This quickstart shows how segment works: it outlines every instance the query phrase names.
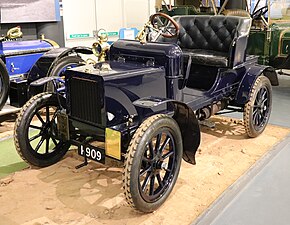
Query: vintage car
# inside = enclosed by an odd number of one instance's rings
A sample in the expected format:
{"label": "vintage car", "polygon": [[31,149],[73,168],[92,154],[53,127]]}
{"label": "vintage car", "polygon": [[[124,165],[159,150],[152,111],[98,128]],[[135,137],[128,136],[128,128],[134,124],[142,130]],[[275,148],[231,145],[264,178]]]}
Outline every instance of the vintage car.
{"label": "vintage car", "polygon": [[281,1],[283,0],[273,1],[268,0],[266,1],[257,1],[252,5],[251,10],[251,15],[253,19],[249,40],[247,51],[248,54],[254,54],[259,56],[259,63],[272,66],[278,69],[290,69],[290,53],[289,49],[290,39],[290,1]]}
{"label": "vintage car", "polygon": [[227,15],[248,16],[252,17],[252,24],[248,41],[247,54],[256,55],[260,56],[258,60],[260,64],[270,65],[278,69],[290,69],[290,63],[289,49],[290,39],[290,4],[288,1],[278,0],[273,1],[267,0],[254,0],[250,1],[244,0],[224,0],[218,1],[218,5],[215,1],[185,0],[176,0],[171,2],[174,5],[159,5],[157,8],[161,11],[171,16],[178,15],[203,14],[211,14],[216,15],[223,14]]}
{"label": "vintage car", "polygon": [[[31,98],[23,107],[16,121],[14,138],[17,151],[24,160],[32,166],[45,167],[56,163],[63,158],[71,145],[78,146],[78,154],[84,157],[84,162],[78,168],[88,164],[88,159],[104,164],[106,159],[110,158],[124,162],[123,182],[125,198],[131,207],[143,212],[152,212],[163,204],[171,192],[177,180],[182,159],[188,163],[196,164],[195,155],[200,143],[200,134],[199,121],[205,120],[223,109],[229,109],[243,113],[245,129],[249,137],[256,137],[264,131],[270,117],[272,98],[272,85],[278,85],[277,74],[271,66],[257,65],[257,57],[245,55],[251,23],[251,18],[244,17],[199,15],[177,16],[173,18],[165,14],[157,13],[150,17],[150,20],[138,35],[138,40],[118,40],[111,45],[108,54],[108,60],[101,60],[97,63],[73,68],[65,71],[65,94],[54,92],[41,93]],[[50,81],[57,87],[58,75],[39,79],[31,83],[31,87],[41,86]]]}
{"label": "vintage car", "polygon": [[[2,109],[7,100],[9,93],[10,83],[16,87],[17,85],[21,86],[22,90],[20,92],[22,104],[24,104],[27,99],[27,94],[26,90],[27,88],[26,79],[27,75],[32,67],[39,58],[46,52],[59,46],[55,42],[47,39],[39,40],[29,40],[25,41],[17,40],[23,35],[19,27],[14,28],[10,29],[5,37],[0,38],[0,110]],[[12,99],[17,98],[16,94],[13,93]]]}

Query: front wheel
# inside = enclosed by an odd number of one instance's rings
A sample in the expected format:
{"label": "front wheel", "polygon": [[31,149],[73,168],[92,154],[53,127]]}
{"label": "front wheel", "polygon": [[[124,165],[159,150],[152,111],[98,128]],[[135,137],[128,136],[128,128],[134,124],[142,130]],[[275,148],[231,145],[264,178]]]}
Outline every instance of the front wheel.
{"label": "front wheel", "polygon": [[183,149],[181,133],[178,124],[170,116],[159,114],[150,117],[142,123],[135,133],[131,141],[126,155],[124,173],[123,172],[124,190],[127,202],[132,207],[143,212],[151,212],[155,210],[163,204],[171,192],[176,182],[180,169]]}
{"label": "front wheel", "polygon": [[245,106],[243,115],[244,125],[247,133],[249,137],[256,137],[261,134],[264,130],[268,122],[271,113],[272,101],[272,87],[270,82],[268,78],[262,75],[263,76],[258,77],[255,82],[250,93],[250,97],[248,102]]}
{"label": "front wheel", "polygon": [[15,124],[14,137],[15,146],[17,151],[24,161],[25,161],[31,165],[39,167],[45,167],[53,164],[57,162],[62,158],[69,148],[70,146],[69,142],[61,140],[58,136],[57,123],[57,114],[59,107],[56,94],[50,93],[40,93],[29,100],[22,108]]}

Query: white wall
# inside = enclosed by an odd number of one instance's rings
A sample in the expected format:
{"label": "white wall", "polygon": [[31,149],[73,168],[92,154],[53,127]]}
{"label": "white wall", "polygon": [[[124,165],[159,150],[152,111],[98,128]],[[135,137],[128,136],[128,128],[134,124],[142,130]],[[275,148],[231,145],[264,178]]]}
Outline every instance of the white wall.
{"label": "white wall", "polygon": [[[104,29],[108,32],[114,32],[119,31],[120,28],[124,26],[124,11],[123,13],[124,7],[124,0],[96,0],[96,9],[97,25],[97,29]],[[118,38],[116,37],[110,37],[110,40],[115,40]]]}
{"label": "white wall", "polygon": [[[132,27],[141,28],[148,19],[150,14],[150,7],[149,3],[150,1],[146,0],[125,0],[124,9],[124,16],[125,26],[130,27]],[[151,2],[155,2],[153,1],[151,1]]]}
{"label": "white wall", "polygon": [[96,11],[95,0],[63,0],[63,15],[64,25],[65,43],[66,47],[81,46],[91,46],[95,39],[93,37],[89,38],[77,39],[68,39],[68,34],[85,34],[89,33],[92,37],[94,29],[96,31]]}
{"label": "white wall", "polygon": [[[82,34],[90,33],[92,37],[94,31],[102,28],[109,32],[114,32],[119,31],[120,28],[124,27],[128,28],[133,27],[140,29],[148,19],[150,15],[155,12],[155,0],[81,0],[63,0],[63,12],[64,24],[65,42],[67,47],[78,46],[91,46],[95,39],[94,37],[86,38],[68,39],[66,35],[73,34]],[[114,41],[119,38],[116,36],[111,36],[108,40]]]}

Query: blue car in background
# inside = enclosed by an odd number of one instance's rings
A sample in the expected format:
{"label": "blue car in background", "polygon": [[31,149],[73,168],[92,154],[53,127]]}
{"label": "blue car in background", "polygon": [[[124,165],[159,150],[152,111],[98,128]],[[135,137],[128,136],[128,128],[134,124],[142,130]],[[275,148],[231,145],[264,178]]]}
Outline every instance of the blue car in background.
{"label": "blue car in background", "polygon": [[42,40],[28,40],[26,41],[18,40],[15,38],[3,37],[0,41],[0,110],[2,109],[6,102],[9,94],[9,90],[12,84],[16,86],[16,90],[19,84],[22,84],[22,92],[17,94],[23,99],[27,99],[27,83],[26,79],[32,67],[43,54],[54,48],[60,47],[53,41],[44,39]]}
{"label": "blue car in background", "polygon": [[62,76],[65,70],[79,65],[84,63],[84,61],[80,55],[84,54],[89,55],[93,55],[92,48],[79,46],[71,48],[60,47],[57,43],[51,40],[42,38],[38,40],[19,40],[23,33],[20,31],[20,27],[10,28],[5,37],[0,38],[0,110],[4,107],[9,95],[10,101],[10,105],[17,107],[22,107],[29,98],[30,96],[40,92],[51,90],[52,86],[44,86],[37,89],[30,90],[29,87],[30,83],[38,79],[48,76]]}

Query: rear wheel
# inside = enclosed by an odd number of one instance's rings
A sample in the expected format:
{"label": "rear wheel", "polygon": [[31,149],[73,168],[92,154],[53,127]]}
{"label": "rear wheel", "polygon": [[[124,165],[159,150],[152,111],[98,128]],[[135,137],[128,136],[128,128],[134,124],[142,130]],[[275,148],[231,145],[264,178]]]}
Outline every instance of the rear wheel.
{"label": "rear wheel", "polygon": [[5,65],[3,61],[0,58],[0,110],[2,109],[6,102],[8,97],[9,91],[9,76]]}
{"label": "rear wheel", "polygon": [[61,140],[58,136],[57,125],[57,111],[59,110],[59,106],[56,95],[51,93],[40,93],[29,100],[23,107],[15,123],[14,138],[16,149],[19,154],[23,159],[25,161],[31,165],[39,167],[43,167],[51,165],[59,161],[66,153],[70,146],[69,142]]}
{"label": "rear wheel", "polygon": [[250,93],[250,97],[248,103],[245,105],[244,110],[243,118],[246,131],[249,137],[256,137],[261,134],[264,130],[268,122],[271,113],[272,101],[272,89],[271,84],[268,78],[262,75],[263,76],[258,77],[255,82]]}
{"label": "rear wheel", "polygon": [[163,204],[171,192],[176,182],[180,168],[182,156],[182,139],[179,127],[175,120],[168,116],[160,114],[159,115],[155,115],[145,120],[136,131],[131,141],[126,155],[124,172],[123,174],[124,188],[126,199],[129,205],[138,210],[144,212],[151,212],[155,210]]}

